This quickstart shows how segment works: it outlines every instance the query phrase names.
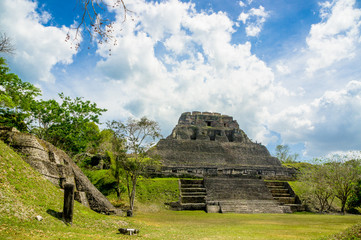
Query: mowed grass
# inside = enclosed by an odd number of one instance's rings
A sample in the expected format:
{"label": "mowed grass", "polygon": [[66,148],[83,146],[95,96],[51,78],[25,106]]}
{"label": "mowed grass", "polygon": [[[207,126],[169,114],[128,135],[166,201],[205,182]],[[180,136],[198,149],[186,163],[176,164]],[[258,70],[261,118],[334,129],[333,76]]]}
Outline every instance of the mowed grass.
{"label": "mowed grass", "polygon": [[315,239],[331,235],[339,232],[361,221],[361,216],[353,215],[347,215],[343,216],[339,215],[299,214],[212,214],[201,211],[185,211],[179,212],[164,211],[155,213],[138,213],[131,221],[141,228],[141,237],[147,239]]}
{"label": "mowed grass", "polygon": [[[35,220],[22,222],[4,218],[0,218],[0,239],[180,239],[279,239],[315,239],[324,238],[342,231],[361,221],[361,216],[353,215],[348,215],[344,216],[338,215],[300,214],[208,214],[202,211],[182,211],[178,212],[166,210],[150,213],[137,212],[135,216],[131,218],[127,218],[114,216],[104,216],[100,214],[90,213],[86,214],[87,210],[82,210],[80,216],[75,216],[73,226],[67,226],[57,219],[47,219],[40,222]],[[140,229],[140,233],[136,236],[128,236],[120,235],[117,230],[119,227],[134,228]]]}

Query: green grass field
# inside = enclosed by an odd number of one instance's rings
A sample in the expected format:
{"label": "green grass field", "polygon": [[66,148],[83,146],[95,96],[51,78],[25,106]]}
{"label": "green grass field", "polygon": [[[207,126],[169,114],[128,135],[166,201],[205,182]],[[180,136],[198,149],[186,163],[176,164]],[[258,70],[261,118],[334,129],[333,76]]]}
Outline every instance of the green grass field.
{"label": "green grass field", "polygon": [[[178,212],[166,210],[145,213],[137,212],[135,216],[131,218],[127,218],[114,216],[106,216],[94,213],[84,209],[78,209],[74,219],[73,227],[67,226],[58,219],[47,216],[45,220],[39,222],[35,219],[30,221],[20,221],[12,219],[0,218],[0,239],[131,239],[235,239],[316,239],[328,236],[342,231],[358,222],[361,222],[361,216],[351,215],[342,216],[338,215],[296,214],[210,214],[200,211],[186,211]],[[118,234],[118,227],[134,228],[133,227],[140,229],[139,236],[125,236]],[[79,204],[78,208],[82,208]]]}
{"label": "green grass field", "polygon": [[[210,214],[200,211],[186,211],[178,212],[166,210],[159,203],[151,204],[152,196],[166,189],[166,181],[173,181],[165,179],[159,181],[163,188],[157,187],[158,191],[153,190],[144,186],[142,197],[145,201],[132,218],[128,218],[117,216],[108,216],[96,213],[76,202],[74,208],[74,218],[72,226],[66,226],[58,216],[62,210],[63,196],[61,190],[53,185],[21,159],[21,157],[0,141],[0,240],[7,239],[19,239],[23,240],[34,239],[93,239],[211,239],[316,239],[329,236],[361,222],[361,215],[348,215],[344,216],[336,215],[302,214]],[[137,236],[125,236],[118,234],[118,227],[139,228],[141,233]],[[169,195],[165,199],[173,199],[175,186],[168,188]],[[156,180],[149,180],[146,186],[156,185]],[[40,214],[44,220],[38,221],[34,218]]]}

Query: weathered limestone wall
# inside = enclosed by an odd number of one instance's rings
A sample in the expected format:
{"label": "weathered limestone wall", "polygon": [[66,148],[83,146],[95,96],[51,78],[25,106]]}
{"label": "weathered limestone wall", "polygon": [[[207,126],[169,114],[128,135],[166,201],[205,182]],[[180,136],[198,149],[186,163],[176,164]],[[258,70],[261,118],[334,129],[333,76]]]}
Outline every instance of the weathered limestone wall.
{"label": "weathered limestone wall", "polygon": [[277,158],[272,157],[264,146],[259,144],[251,143],[224,142],[212,141],[202,141],[163,139],[158,142],[156,146],[155,151],[163,157],[164,165],[169,166],[199,166],[210,167],[215,166],[219,167],[256,166],[282,166]]}
{"label": "weathered limestone wall", "polygon": [[233,120],[233,117],[216,113],[202,112],[204,113],[196,112],[184,112],[180,117],[177,125],[173,130],[171,135],[167,137],[167,139],[188,140],[203,140],[208,141],[231,142],[250,142],[246,134],[240,129],[238,124],[236,120]]}
{"label": "weathered limestone wall", "polygon": [[119,212],[107,199],[88,179],[82,172],[80,169],[66,153],[47,142],[39,139],[30,134],[21,133],[13,128],[0,127],[0,139],[3,141],[23,156],[23,159],[55,185],[64,188],[64,183],[73,183],[76,187],[75,199],[79,201],[84,205],[90,207],[92,210],[108,214],[118,213]]}

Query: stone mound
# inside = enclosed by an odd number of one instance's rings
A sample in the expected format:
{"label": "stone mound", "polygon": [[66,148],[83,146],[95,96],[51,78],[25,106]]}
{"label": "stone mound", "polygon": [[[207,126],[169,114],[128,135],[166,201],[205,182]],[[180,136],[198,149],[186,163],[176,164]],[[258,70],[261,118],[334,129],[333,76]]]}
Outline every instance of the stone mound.
{"label": "stone mound", "polygon": [[[180,201],[170,204],[173,209],[180,210],[197,210],[204,209],[208,212],[214,212],[225,213],[229,212],[242,213],[287,213],[295,209],[290,202],[296,197],[289,195],[278,195],[274,196],[264,180],[283,180],[292,179],[295,172],[282,166],[278,159],[271,156],[266,147],[258,143],[252,142],[240,128],[237,122],[230,116],[217,113],[202,112],[185,112],[180,117],[178,123],[168,137],[159,141],[155,147],[148,153],[152,155],[159,155],[163,161],[162,174],[166,176],[198,177],[203,180],[180,180]],[[286,199],[291,201],[286,203]]]}
{"label": "stone mound", "polygon": [[107,199],[89,180],[80,169],[66,153],[47,142],[39,139],[32,135],[31,134],[21,133],[14,128],[0,127],[0,139],[22,155],[24,160],[51,182],[55,185],[61,188],[64,188],[65,183],[71,183],[76,186],[75,199],[93,210],[97,212],[108,214],[113,214],[120,213],[120,210],[114,208],[114,207]]}
{"label": "stone mound", "polygon": [[278,159],[271,156],[266,147],[259,143],[252,142],[247,136],[244,131],[240,129],[238,123],[230,116],[217,113],[201,112],[186,112],[181,115],[177,124],[170,135],[165,139],[161,139],[157,144],[150,152],[150,154],[161,156],[163,163],[163,174],[167,175],[197,175],[201,177],[205,175],[219,175],[217,174],[243,175],[282,176],[290,177],[294,173],[283,167]]}

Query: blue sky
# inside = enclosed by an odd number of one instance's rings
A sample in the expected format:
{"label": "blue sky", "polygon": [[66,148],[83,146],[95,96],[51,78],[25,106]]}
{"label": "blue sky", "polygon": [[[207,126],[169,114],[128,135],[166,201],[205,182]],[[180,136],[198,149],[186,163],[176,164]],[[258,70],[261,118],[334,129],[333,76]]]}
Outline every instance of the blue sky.
{"label": "blue sky", "polygon": [[[164,136],[168,136],[183,111],[213,111],[233,116],[251,139],[265,144],[272,153],[277,144],[287,144],[305,160],[335,154],[344,154],[354,157],[359,155],[361,146],[361,1],[351,0],[318,1],[254,0],[230,1],[182,1],[176,0],[162,1],[126,0],[127,8],[133,11],[123,24],[122,8],[110,8],[101,14],[113,17],[117,46],[89,41],[89,36],[85,33],[78,39],[81,45],[78,49],[64,39],[68,30],[74,36],[73,26],[79,21],[80,9],[74,0],[37,0],[1,0],[0,5],[0,32],[6,33],[14,42],[16,49],[15,55],[4,55],[13,71],[25,81],[31,82],[42,89],[44,99],[55,98],[61,92],[72,97],[80,96],[97,103],[100,107],[108,109],[101,120],[124,120],[130,117],[140,117],[145,115],[159,122]],[[110,4],[114,0],[104,0]]]}

